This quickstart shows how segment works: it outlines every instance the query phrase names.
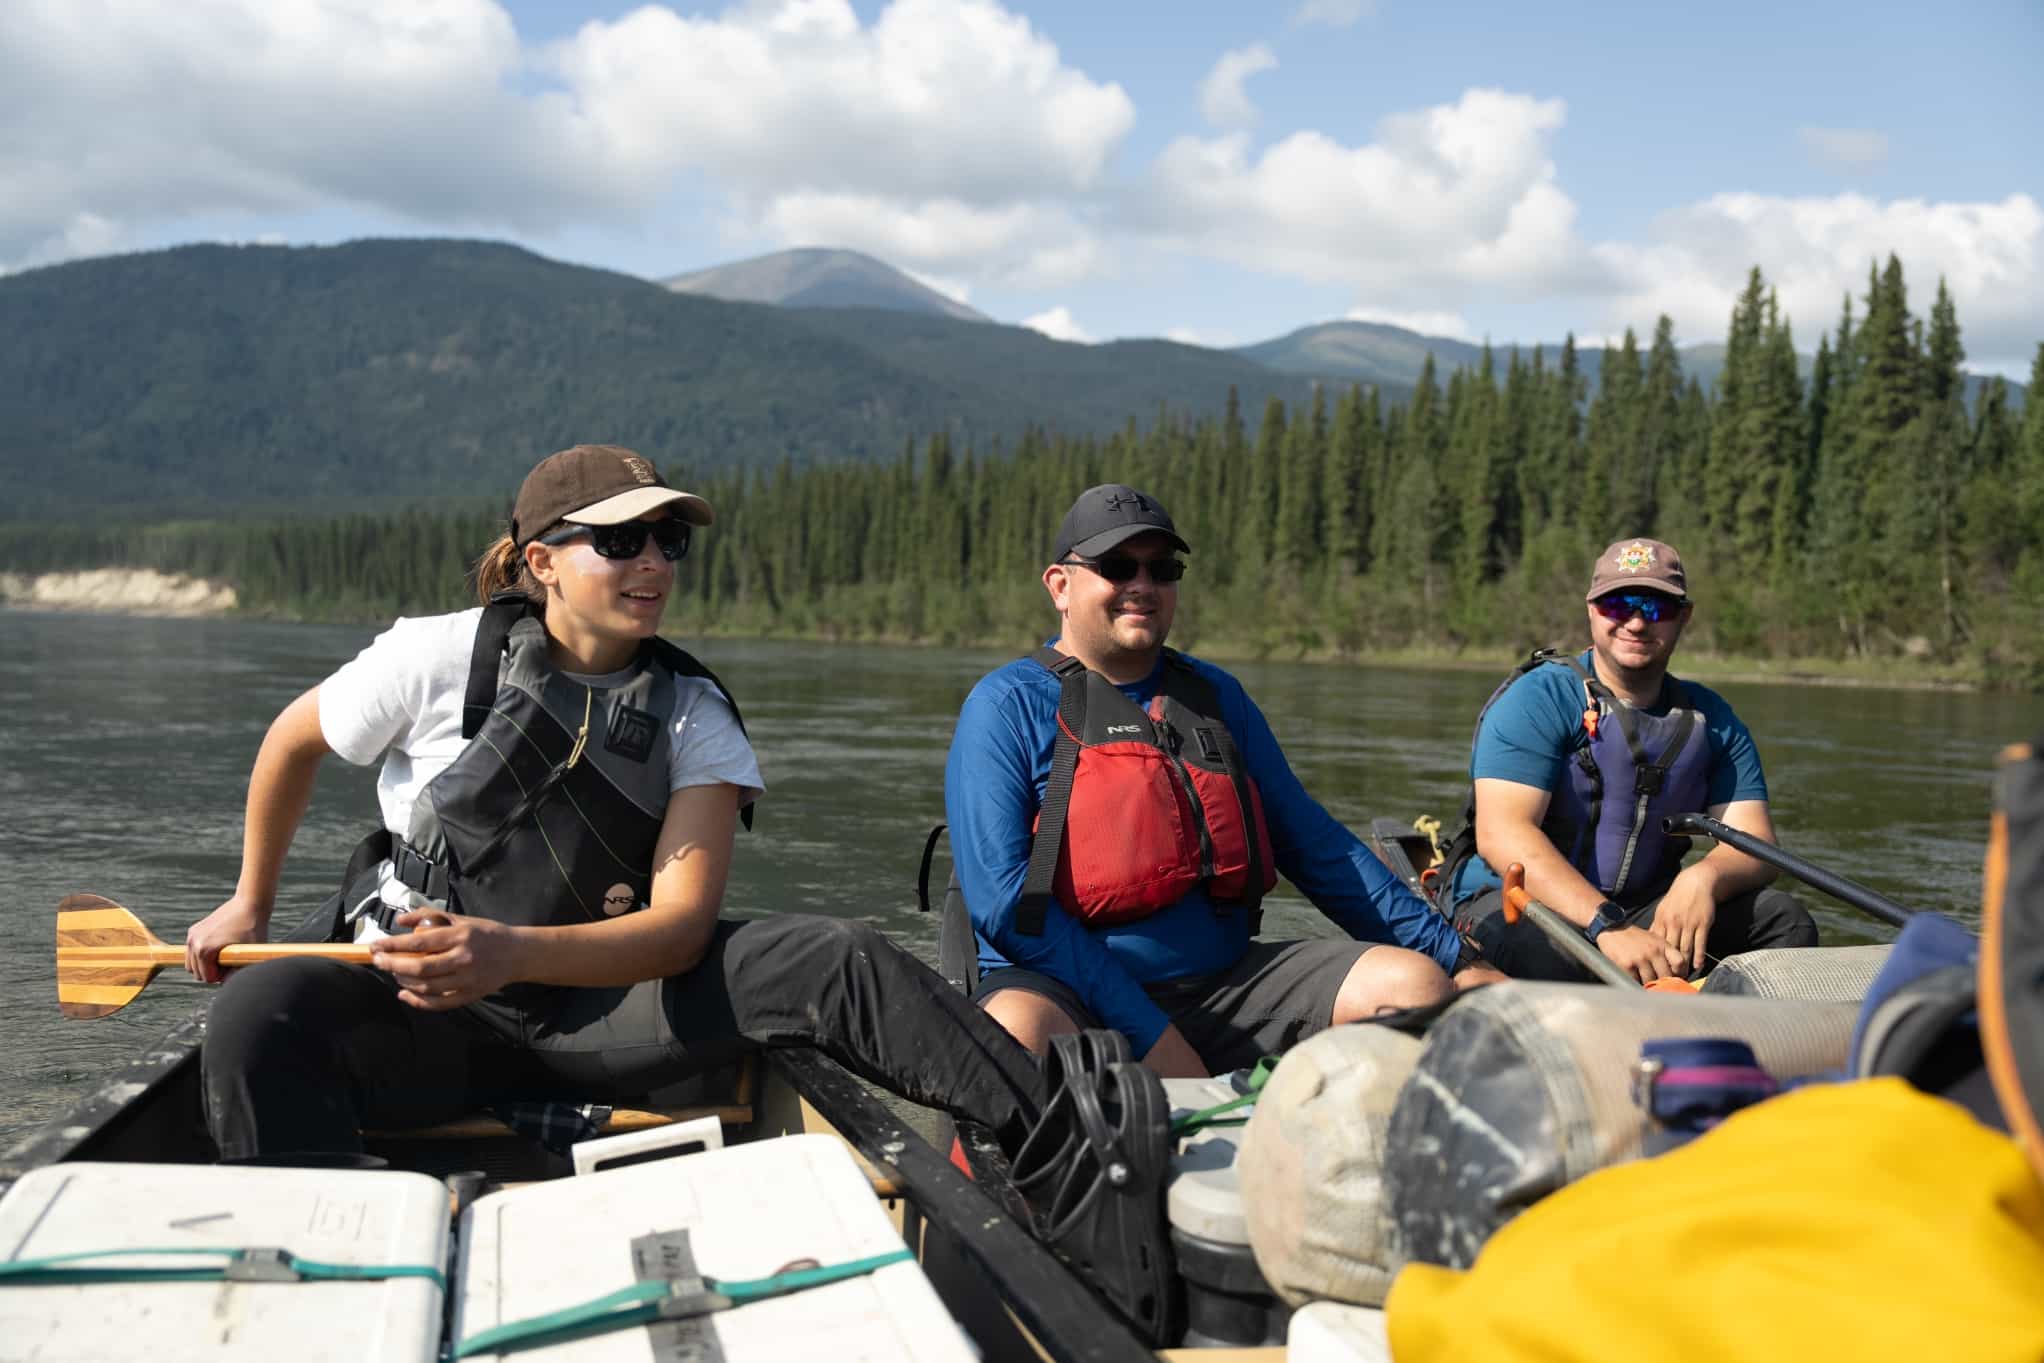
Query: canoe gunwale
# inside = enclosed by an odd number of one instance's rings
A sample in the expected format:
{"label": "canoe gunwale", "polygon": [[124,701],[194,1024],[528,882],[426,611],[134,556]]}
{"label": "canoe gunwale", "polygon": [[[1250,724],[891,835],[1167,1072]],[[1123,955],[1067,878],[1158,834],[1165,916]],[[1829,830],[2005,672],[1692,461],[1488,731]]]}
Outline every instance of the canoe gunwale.
{"label": "canoe gunwale", "polygon": [[1055,1363],[1155,1363],[1156,1355],[1037,1238],[916,1132],[874,1099],[855,1078],[823,1054],[809,1050],[775,1050],[770,1058],[803,1096],[834,1125],[841,1136],[870,1161],[895,1172],[926,1221],[945,1230],[995,1292]]}
{"label": "canoe gunwale", "polygon": [[146,1109],[153,1097],[197,1063],[209,1009],[201,1007],[122,1069],[99,1083],[61,1115],[41,1124],[20,1142],[0,1155],[0,1195],[29,1170],[76,1157],[86,1145],[111,1135],[125,1118]]}

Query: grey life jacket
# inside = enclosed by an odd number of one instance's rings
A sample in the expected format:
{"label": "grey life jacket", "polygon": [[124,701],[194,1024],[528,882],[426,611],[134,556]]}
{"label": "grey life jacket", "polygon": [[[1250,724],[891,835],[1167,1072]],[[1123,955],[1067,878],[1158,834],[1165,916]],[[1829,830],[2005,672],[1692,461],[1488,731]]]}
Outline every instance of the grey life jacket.
{"label": "grey life jacket", "polygon": [[[517,594],[503,594],[484,609],[472,652],[463,708],[464,749],[421,790],[404,838],[370,835],[350,866],[388,857],[396,880],[452,911],[527,927],[595,922],[643,907],[650,895],[655,847],[669,799],[669,751],[678,678],[706,678],[738,710],[727,688],[688,653],[661,639],[647,640],[627,681],[597,689],[563,674],[550,662],[544,626]],[[514,986],[506,996],[539,994],[536,986]],[[740,815],[750,829],[752,809]]]}

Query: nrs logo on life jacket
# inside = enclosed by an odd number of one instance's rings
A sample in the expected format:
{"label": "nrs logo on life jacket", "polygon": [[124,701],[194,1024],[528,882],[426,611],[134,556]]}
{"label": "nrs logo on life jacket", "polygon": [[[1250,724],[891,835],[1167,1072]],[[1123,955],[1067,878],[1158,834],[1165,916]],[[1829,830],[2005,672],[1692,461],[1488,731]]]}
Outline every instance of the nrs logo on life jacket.
{"label": "nrs logo on life jacket", "polygon": [[1031,657],[1060,679],[1059,731],[1017,920],[1023,933],[1040,934],[1051,894],[1083,922],[1095,928],[1144,918],[1203,886],[1221,913],[1239,904],[1252,915],[1277,878],[1260,795],[1225,724],[1215,690],[1180,653],[1166,649],[1160,690],[1145,713],[1112,683],[1074,659],[1045,647]]}

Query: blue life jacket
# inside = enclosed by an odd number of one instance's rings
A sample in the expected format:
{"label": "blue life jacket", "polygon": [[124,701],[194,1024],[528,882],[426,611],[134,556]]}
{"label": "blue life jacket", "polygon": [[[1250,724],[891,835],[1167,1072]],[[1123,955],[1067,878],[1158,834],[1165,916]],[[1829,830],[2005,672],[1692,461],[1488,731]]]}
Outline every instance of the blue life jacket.
{"label": "blue life jacket", "polygon": [[[1498,686],[1480,710],[1472,737],[1472,751],[1487,713],[1515,682],[1541,665],[1564,666],[1576,675],[1584,693],[1583,739],[1568,757],[1564,781],[1552,795],[1541,829],[1570,862],[1607,897],[1632,908],[1661,892],[1677,870],[1689,843],[1663,833],[1660,819],[1669,814],[1700,812],[1706,808],[1711,753],[1706,725],[1679,682],[1665,678],[1662,698],[1668,713],[1656,717],[1618,697],[1572,654],[1550,649],[1535,651]],[[1446,896],[1463,861],[1475,854],[1475,799],[1472,785],[1461,830],[1449,844],[1438,877],[1429,882]]]}

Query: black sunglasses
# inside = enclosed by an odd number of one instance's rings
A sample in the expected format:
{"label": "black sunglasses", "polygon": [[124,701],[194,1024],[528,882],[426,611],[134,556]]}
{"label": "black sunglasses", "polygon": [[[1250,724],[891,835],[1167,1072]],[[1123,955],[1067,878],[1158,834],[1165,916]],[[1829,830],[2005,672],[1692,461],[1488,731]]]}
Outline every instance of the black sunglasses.
{"label": "black sunglasses", "polygon": [[585,533],[591,537],[592,546],[599,555],[608,559],[631,560],[641,555],[649,534],[663,557],[670,561],[680,560],[688,553],[692,531],[688,523],[671,518],[652,522],[637,520],[608,525],[565,524],[561,529],[538,538],[537,543],[553,546],[568,542]]}
{"label": "black sunglasses", "polygon": [[1167,558],[1152,560],[1139,560],[1127,555],[1108,555],[1096,560],[1077,558],[1061,560],[1060,565],[1085,567],[1111,583],[1118,585],[1130,582],[1144,569],[1148,569],[1152,580],[1160,585],[1176,583],[1184,576],[1186,565],[1181,559]]}
{"label": "black sunglasses", "polygon": [[1655,592],[1614,592],[1597,598],[1592,603],[1593,608],[1605,618],[1622,623],[1638,612],[1647,623],[1657,623],[1674,617],[1687,602],[1682,599]]}

